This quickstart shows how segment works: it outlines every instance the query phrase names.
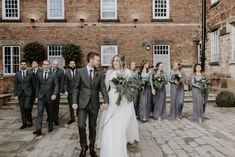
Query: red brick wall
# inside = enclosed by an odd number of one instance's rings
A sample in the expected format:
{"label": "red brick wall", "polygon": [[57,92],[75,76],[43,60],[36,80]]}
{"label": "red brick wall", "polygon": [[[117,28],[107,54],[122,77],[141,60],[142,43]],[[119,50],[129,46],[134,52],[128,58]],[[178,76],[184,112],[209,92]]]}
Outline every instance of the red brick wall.
{"label": "red brick wall", "polygon": [[[121,22],[98,22],[100,13],[100,7],[99,0],[65,0],[65,14],[66,22],[55,23],[45,22],[47,16],[46,13],[46,0],[33,0],[27,1],[21,0],[21,8],[20,12],[21,18],[21,22],[16,23],[0,22],[0,46],[5,45],[21,45],[21,54],[23,54],[23,46],[28,43],[34,41],[41,43],[45,46],[52,44],[59,44],[72,43],[80,45],[83,59],[81,63],[85,63],[85,56],[87,52],[92,51],[100,52],[100,45],[106,42],[119,45],[118,46],[119,53],[125,55],[128,63],[132,60],[134,60],[139,64],[144,58],[152,62],[153,58],[152,50],[148,52],[145,51],[143,44],[148,44],[153,45],[160,42],[170,42],[170,53],[171,62],[180,61],[190,67],[192,64],[197,62],[197,54],[194,40],[199,41],[200,25],[200,0],[170,0],[170,17],[173,22],[151,22],[152,18],[152,0],[118,0],[118,18]],[[2,66],[2,47],[0,53],[0,66]],[[30,23],[30,18],[34,18],[36,19],[35,23]],[[84,23],[80,22],[80,17],[85,19]],[[136,23],[132,20],[135,18],[139,19]],[[4,74],[0,68],[0,75]],[[82,24],[85,27],[81,28]],[[3,2],[0,0],[0,4]],[[1,17],[2,12],[0,12]]]}

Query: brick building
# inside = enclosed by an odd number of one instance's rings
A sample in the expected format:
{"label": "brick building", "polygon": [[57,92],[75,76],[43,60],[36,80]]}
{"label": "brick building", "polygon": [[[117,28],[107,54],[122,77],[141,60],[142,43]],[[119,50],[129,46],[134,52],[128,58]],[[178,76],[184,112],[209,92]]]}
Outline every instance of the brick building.
{"label": "brick building", "polygon": [[208,7],[207,32],[206,56],[207,60],[207,69],[211,76],[218,86],[215,88],[221,89],[228,88],[233,91],[235,91],[235,5],[234,0],[212,0]]}
{"label": "brick building", "polygon": [[62,45],[68,43],[72,43],[80,46],[82,57],[82,64],[84,64],[87,52],[91,51],[100,52],[102,60],[102,66],[108,66],[110,63],[110,58],[114,55],[118,53],[126,56],[126,62],[128,63],[133,60],[140,64],[143,59],[147,59],[150,63],[154,65],[159,61],[163,61],[168,72],[171,63],[175,61],[180,61],[183,65],[188,74],[191,73],[192,65],[197,62],[198,56],[198,44],[200,40],[200,18],[201,8],[200,0],[109,0],[29,0],[0,0],[0,36],[0,93],[4,90],[9,90],[8,87],[12,87],[12,81],[14,74],[18,69],[18,64],[23,56],[23,47],[28,43],[36,41],[44,45],[49,59],[58,58],[63,66],[64,62],[60,54]]}

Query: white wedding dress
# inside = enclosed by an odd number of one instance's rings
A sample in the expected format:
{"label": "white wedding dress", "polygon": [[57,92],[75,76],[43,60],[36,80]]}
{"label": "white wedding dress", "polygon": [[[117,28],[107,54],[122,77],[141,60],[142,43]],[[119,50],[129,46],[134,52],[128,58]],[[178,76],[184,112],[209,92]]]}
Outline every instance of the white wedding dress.
{"label": "white wedding dress", "polygon": [[[106,74],[105,82],[107,89],[109,89],[108,93],[109,99],[109,105],[108,110],[102,112],[100,123],[99,133],[97,141],[97,146],[101,148],[100,153],[100,157],[128,157],[127,148],[127,142],[132,143],[136,142],[134,141],[139,141],[139,136],[138,123],[135,114],[133,102],[129,102],[124,98],[122,98],[121,103],[119,106],[116,103],[118,95],[116,92],[115,86],[112,84],[111,80],[115,77],[117,76],[117,71],[113,70],[108,70]],[[126,76],[131,76],[131,71],[127,69],[124,72]]]}

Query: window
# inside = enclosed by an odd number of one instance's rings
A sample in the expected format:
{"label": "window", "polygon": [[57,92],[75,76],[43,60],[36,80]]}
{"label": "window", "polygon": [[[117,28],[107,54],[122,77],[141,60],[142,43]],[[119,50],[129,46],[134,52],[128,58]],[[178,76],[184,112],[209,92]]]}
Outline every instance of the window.
{"label": "window", "polygon": [[2,18],[6,20],[19,20],[20,18],[20,4],[19,0],[2,0]]}
{"label": "window", "polygon": [[232,43],[232,58],[231,56],[232,60],[235,60],[235,26],[233,26],[232,29],[232,41],[231,39]]}
{"label": "window", "polygon": [[65,64],[64,58],[63,58],[62,54],[62,50],[63,46],[54,45],[50,45],[49,47],[48,45],[48,59],[52,64],[53,60],[57,60],[59,64],[60,67],[63,68]]}
{"label": "window", "polygon": [[110,66],[111,64],[111,60],[113,57],[114,56],[118,54],[118,46],[116,45],[101,45],[101,65],[104,66]]}
{"label": "window", "polygon": [[211,0],[211,4],[213,4],[219,1],[220,0]]}
{"label": "window", "polygon": [[4,75],[10,75],[15,74],[18,70],[19,72],[19,66],[20,62],[19,64],[20,58],[20,47],[18,46],[3,46],[3,65]]}
{"label": "window", "polygon": [[47,0],[47,18],[50,19],[64,19],[64,0]]}
{"label": "window", "polygon": [[101,19],[117,19],[117,0],[101,0],[100,9],[101,7]]}
{"label": "window", "polygon": [[219,31],[217,30],[211,33],[211,62],[218,62],[219,60]]}
{"label": "window", "polygon": [[153,19],[168,19],[169,17],[169,0],[153,0]]}

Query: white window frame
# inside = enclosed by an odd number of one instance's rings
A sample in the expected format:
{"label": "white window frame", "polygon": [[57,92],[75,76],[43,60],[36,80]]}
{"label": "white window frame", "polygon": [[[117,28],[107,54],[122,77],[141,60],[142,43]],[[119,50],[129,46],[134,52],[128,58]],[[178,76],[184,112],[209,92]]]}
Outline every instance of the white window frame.
{"label": "white window frame", "polygon": [[[104,12],[103,4],[103,0],[100,0],[100,18],[104,20],[116,20],[117,18],[117,0],[115,0],[115,4],[114,9],[115,7],[114,13],[115,11],[115,16],[113,17],[108,18],[110,17],[103,17],[103,10]],[[108,10],[105,12],[111,12],[114,10]]]}
{"label": "white window frame", "polygon": [[219,53],[220,55],[219,48],[219,30],[214,30],[216,31],[211,32],[211,62],[219,62]]}
{"label": "white window frame", "polygon": [[232,38],[231,43],[232,50],[231,53],[231,59],[234,60],[235,60],[235,26],[233,25],[232,27],[231,40]]}
{"label": "white window frame", "polygon": [[104,63],[104,53],[103,55],[104,52],[103,51],[108,48],[111,47],[113,47],[115,49],[115,53],[112,55],[114,56],[118,54],[118,45],[101,45],[101,54],[100,52],[101,56],[101,66],[111,66],[111,59],[109,63]]}
{"label": "white window frame", "polygon": [[[15,47],[17,47],[19,50],[19,56],[18,54],[19,60],[19,65],[20,63],[20,46],[3,46],[2,50],[3,54],[2,52],[3,64],[3,68],[4,76],[12,75],[16,75],[15,74],[13,71],[13,64],[14,66],[13,59],[13,54],[11,53],[13,53],[12,49]],[[6,70],[5,67],[5,47],[10,47],[10,58],[11,56],[10,60],[11,72],[9,73],[8,71],[8,73],[4,70]],[[20,65],[19,67],[18,71],[20,69]]]}
{"label": "white window frame", "polygon": [[65,15],[64,0],[61,0],[61,1],[62,5],[61,3],[62,7],[62,16],[60,17],[53,17],[51,14],[50,10],[50,6],[51,0],[47,0],[47,19],[52,20],[62,20],[66,17],[63,15]]}
{"label": "white window frame", "polygon": [[5,0],[2,0],[2,19],[5,20],[19,20],[20,18],[20,0],[17,0],[17,10],[18,8],[17,12],[18,16],[16,17],[6,17],[6,11],[5,4]]}
{"label": "white window frame", "polygon": [[[63,69],[65,65],[65,61],[62,55],[62,51],[63,46],[59,45],[48,45],[47,48],[47,56],[49,61],[58,60],[58,58],[63,58],[62,62],[62,66],[60,63],[59,66],[59,67]],[[53,55],[55,54],[51,55],[50,54],[50,47],[58,47],[62,50],[59,50],[61,51],[59,55]]]}
{"label": "white window frame", "polygon": [[211,4],[213,4],[219,1],[220,0],[211,0]]}
{"label": "white window frame", "polygon": [[155,8],[156,10],[155,5],[156,0],[153,0],[152,3],[152,9],[153,19],[169,19],[170,10],[169,1],[170,0],[166,0],[167,6],[166,16],[155,16]]}

